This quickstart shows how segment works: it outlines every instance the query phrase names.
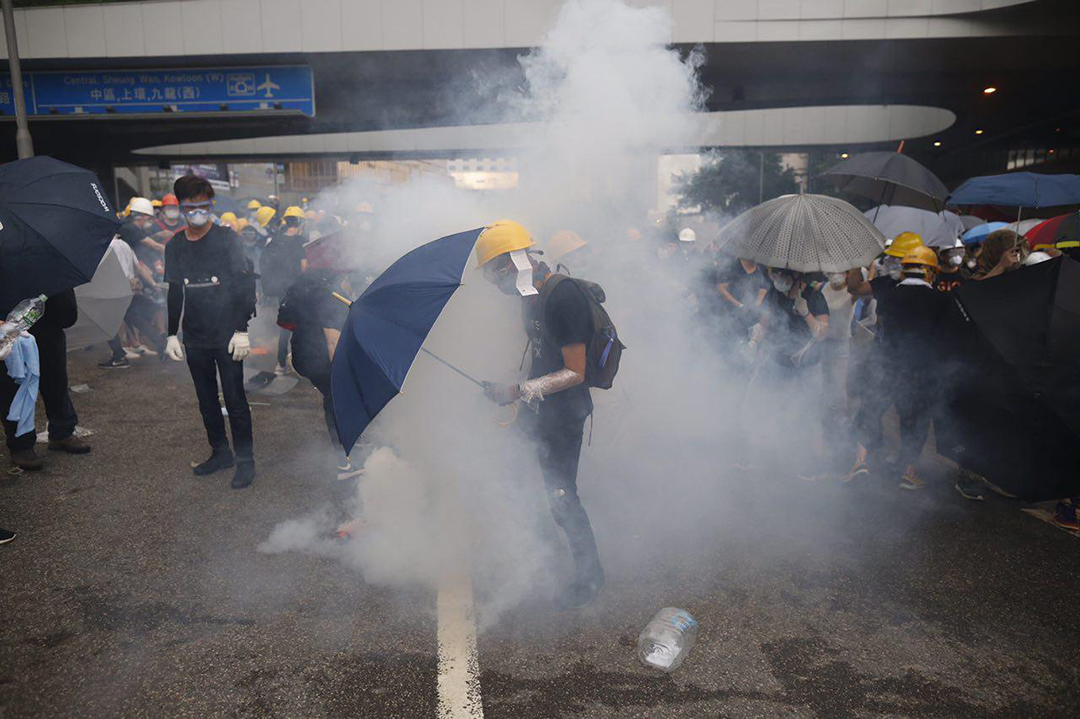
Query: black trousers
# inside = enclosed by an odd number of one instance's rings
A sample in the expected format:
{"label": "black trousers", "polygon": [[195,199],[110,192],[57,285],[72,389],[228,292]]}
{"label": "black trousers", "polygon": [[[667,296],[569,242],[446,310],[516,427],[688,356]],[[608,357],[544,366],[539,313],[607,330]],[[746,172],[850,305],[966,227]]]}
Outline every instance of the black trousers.
{"label": "black trousers", "polygon": [[588,580],[601,574],[601,565],[595,538],[588,515],[579,498],[577,490],[577,475],[583,438],[585,418],[550,416],[540,414],[535,432],[539,461],[543,476],[553,519],[566,535],[578,579]]}
{"label": "black trousers", "polygon": [[331,375],[328,369],[325,373],[320,373],[308,378],[315,388],[322,394],[323,400],[323,406],[326,424],[331,443],[336,449],[342,449],[336,425],[336,421],[334,413],[334,407],[331,389]]}
{"label": "black trousers", "polygon": [[[41,374],[39,389],[39,394],[45,405],[50,440],[63,440],[74,433],[78,420],[68,389],[66,336],[64,330],[56,327],[36,325],[30,330],[38,344]],[[32,448],[36,441],[36,434],[32,432],[18,437],[14,436],[18,425],[3,419],[7,448],[12,452],[21,451]],[[0,368],[0,405],[3,409],[2,416],[6,417],[18,387],[7,374],[5,369]]]}
{"label": "black trousers", "polygon": [[235,362],[226,348],[214,349],[195,348],[185,346],[187,362],[192,377],[207,437],[213,450],[229,450],[229,443],[218,397],[218,375],[221,381],[221,388],[229,418],[235,454],[238,462],[253,462],[253,436],[251,412],[244,389],[243,362]]}

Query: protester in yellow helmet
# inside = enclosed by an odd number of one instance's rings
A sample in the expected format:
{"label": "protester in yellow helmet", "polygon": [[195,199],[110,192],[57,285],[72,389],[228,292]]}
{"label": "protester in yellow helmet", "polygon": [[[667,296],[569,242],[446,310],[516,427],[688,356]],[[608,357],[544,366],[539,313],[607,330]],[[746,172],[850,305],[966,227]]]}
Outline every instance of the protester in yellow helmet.
{"label": "protester in yellow helmet", "polygon": [[589,243],[576,233],[569,230],[560,230],[553,234],[548,242],[547,257],[555,265],[557,270],[564,271],[569,275],[569,270],[565,263],[569,261],[566,256],[574,253],[573,263],[579,267],[585,263],[585,253]]}
{"label": "protester in yellow helmet", "polygon": [[264,229],[270,229],[268,227],[276,214],[276,209],[267,206],[265,207],[260,206],[255,213],[255,221],[258,226]]}
{"label": "protester in yellow helmet", "polygon": [[254,211],[259,209],[262,205],[257,199],[253,199],[248,202],[247,207],[248,211]]}
{"label": "protester in yellow helmet", "polygon": [[590,521],[577,493],[577,472],[585,419],[592,412],[592,401],[586,381],[587,345],[593,336],[591,307],[578,280],[551,273],[547,265],[530,256],[529,249],[536,245],[529,231],[513,220],[500,220],[487,227],[478,238],[475,248],[477,265],[486,279],[506,294],[521,297],[524,304],[523,321],[530,343],[529,380],[514,384],[488,384],[485,394],[497,404],[509,404],[522,399],[536,414],[534,433],[552,515],[566,535],[575,567],[573,579],[558,595],[557,604],[564,609],[580,609],[592,602],[605,580]]}
{"label": "protester in yellow helmet", "polygon": [[225,212],[220,215],[219,219],[221,224],[238,233],[238,220],[236,216],[233,212]]}

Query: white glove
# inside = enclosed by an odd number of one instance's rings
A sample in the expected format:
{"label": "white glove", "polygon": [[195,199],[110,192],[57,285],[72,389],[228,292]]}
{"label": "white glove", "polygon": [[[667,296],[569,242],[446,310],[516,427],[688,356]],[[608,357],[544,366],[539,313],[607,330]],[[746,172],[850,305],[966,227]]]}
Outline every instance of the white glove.
{"label": "white glove", "polygon": [[176,335],[172,335],[167,338],[165,350],[165,356],[170,359],[178,362],[184,359],[183,350],[182,352],[181,344]]}
{"label": "white glove", "polygon": [[765,338],[765,329],[759,322],[751,327],[750,332],[750,339],[756,344],[760,343]]}
{"label": "white glove", "polygon": [[806,300],[801,294],[795,298],[793,308],[798,315],[805,318],[809,313],[808,305]]}
{"label": "white glove", "polygon": [[234,361],[239,362],[244,360],[250,353],[250,343],[248,333],[236,331],[228,345],[228,350],[231,354]]}

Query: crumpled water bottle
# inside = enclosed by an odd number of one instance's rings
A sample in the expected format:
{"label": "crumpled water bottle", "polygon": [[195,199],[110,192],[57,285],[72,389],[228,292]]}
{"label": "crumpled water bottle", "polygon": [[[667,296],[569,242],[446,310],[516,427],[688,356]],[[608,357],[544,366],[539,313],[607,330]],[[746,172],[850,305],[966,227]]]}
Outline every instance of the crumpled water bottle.
{"label": "crumpled water bottle", "polygon": [[696,640],[698,629],[698,622],[685,610],[672,607],[660,609],[639,635],[638,644],[638,657],[645,665],[667,672],[672,672],[682,664]]}
{"label": "crumpled water bottle", "polygon": [[38,321],[44,314],[46,295],[40,296],[23,300],[9,313],[5,321],[0,324],[0,354],[9,347],[16,342],[21,332],[26,331]]}

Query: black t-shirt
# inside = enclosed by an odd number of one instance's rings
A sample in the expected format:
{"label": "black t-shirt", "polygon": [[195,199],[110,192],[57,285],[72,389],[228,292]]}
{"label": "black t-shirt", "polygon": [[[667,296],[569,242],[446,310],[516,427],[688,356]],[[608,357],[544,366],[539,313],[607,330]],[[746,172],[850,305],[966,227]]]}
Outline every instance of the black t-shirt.
{"label": "black t-shirt", "polygon": [[134,251],[138,252],[142,245],[141,241],[149,236],[149,234],[137,226],[132,219],[127,219],[121,226],[119,232],[120,238],[131,247]]}
{"label": "black t-shirt", "polygon": [[306,256],[304,245],[308,239],[305,234],[289,235],[282,230],[274,236],[263,250],[260,260],[260,272],[265,293],[274,297],[283,297],[288,288],[301,275],[301,264]]}
{"label": "black t-shirt", "polygon": [[950,292],[958,289],[966,280],[963,271],[958,271],[951,273],[940,273],[934,284],[934,288],[942,292]]}
{"label": "black t-shirt", "polygon": [[292,338],[293,364],[299,374],[309,378],[330,372],[330,358],[324,329],[343,330],[348,314],[348,306],[332,296],[340,284],[340,278],[336,273],[325,270],[312,270],[303,275],[288,289],[279,312],[279,321],[286,315],[294,327]]}
{"label": "black t-shirt", "polygon": [[185,345],[197,348],[217,349],[226,347],[234,332],[244,326],[249,315],[244,289],[250,280],[245,277],[247,265],[238,236],[226,227],[215,225],[199,241],[189,241],[183,231],[176,234],[165,248],[165,282],[183,286],[184,308],[182,325]]}
{"label": "black t-shirt", "polygon": [[[727,284],[728,292],[740,302],[746,305],[756,305],[760,291],[770,289],[771,285],[765,270],[758,265],[753,273],[747,273],[739,259],[728,262],[717,266],[714,275],[713,289],[720,284]],[[731,306],[727,301],[723,300],[724,306]]]}
{"label": "black t-shirt", "polygon": [[883,337],[884,361],[899,368],[932,367],[939,347],[938,337],[940,329],[946,318],[950,300],[948,296],[925,285],[900,284],[890,293],[886,332]]}
{"label": "black t-shirt", "polygon": [[[782,293],[770,286],[763,302],[763,308],[768,314],[771,322],[767,341],[772,355],[782,364],[790,364],[790,356],[808,344],[813,335],[804,317],[798,314],[795,309],[795,300]],[[821,292],[807,284],[800,294],[806,301],[809,314],[814,317],[827,316],[829,313],[827,301]]]}
{"label": "black t-shirt", "polygon": [[[530,340],[531,361],[529,378],[534,379],[565,368],[561,348],[570,345],[589,342],[593,334],[591,309],[582,291],[573,280],[563,280],[554,288],[542,306],[540,297],[528,301],[524,317],[526,332]],[[547,396],[539,404],[539,412],[543,415],[564,417],[569,420],[583,418],[592,412],[593,406],[588,387],[584,383],[569,389]],[[536,316],[543,306],[543,318]]]}

